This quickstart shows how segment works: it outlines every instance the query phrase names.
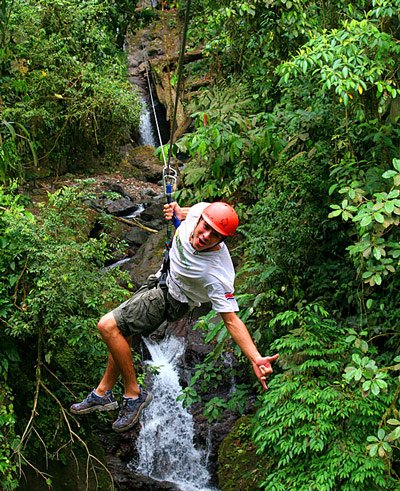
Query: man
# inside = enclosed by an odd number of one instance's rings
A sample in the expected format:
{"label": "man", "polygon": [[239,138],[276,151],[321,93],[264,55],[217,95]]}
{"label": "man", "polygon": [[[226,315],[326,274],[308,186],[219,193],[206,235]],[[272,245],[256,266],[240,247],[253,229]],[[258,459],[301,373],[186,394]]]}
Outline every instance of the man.
{"label": "man", "polygon": [[268,389],[265,380],[272,371],[271,363],[278,358],[279,354],[269,357],[261,357],[245,325],[236,314],[239,309],[233,293],[235,273],[230,255],[224,240],[235,233],[239,221],[236,213],[230,205],[221,202],[211,203],[199,203],[191,207],[181,207],[174,202],[164,206],[164,216],[167,221],[175,217],[182,222],[176,232],[170,252],[170,269],[167,279],[167,290],[162,288],[157,283],[144,285],[131,298],[99,320],[98,329],[110,352],[105,372],[98,386],[82,402],[71,405],[71,412],[75,414],[83,414],[95,411],[110,411],[119,407],[112,394],[112,390],[119,376],[122,374],[125,390],[119,415],[112,428],[119,433],[131,428],[138,421],[141,411],[152,401],[152,395],[138,386],[131,355],[130,343],[133,333],[147,335],[158,328],[165,320],[173,321],[180,318],[194,307],[210,301],[213,308],[220,315],[231,336],[251,363],[254,371],[264,389]]}

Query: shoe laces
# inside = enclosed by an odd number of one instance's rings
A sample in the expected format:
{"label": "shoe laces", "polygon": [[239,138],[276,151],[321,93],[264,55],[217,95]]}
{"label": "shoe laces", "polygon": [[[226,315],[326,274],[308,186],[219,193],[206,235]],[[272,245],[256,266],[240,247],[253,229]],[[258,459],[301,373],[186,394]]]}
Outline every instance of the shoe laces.
{"label": "shoe laces", "polygon": [[128,405],[129,399],[125,398],[123,398],[122,401],[122,405],[120,411],[120,417],[125,415],[128,411]]}

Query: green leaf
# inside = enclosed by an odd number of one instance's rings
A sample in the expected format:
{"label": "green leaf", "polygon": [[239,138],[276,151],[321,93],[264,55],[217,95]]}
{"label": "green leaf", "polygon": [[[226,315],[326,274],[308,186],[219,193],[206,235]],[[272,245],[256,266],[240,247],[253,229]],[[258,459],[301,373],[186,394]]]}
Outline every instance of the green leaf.
{"label": "green leaf", "polygon": [[362,274],[362,278],[365,279],[367,279],[373,276],[373,272],[371,271],[366,271]]}
{"label": "green leaf", "polygon": [[370,389],[371,385],[371,381],[369,380],[368,380],[364,382],[362,386],[363,390],[363,391],[368,392]]}
{"label": "green leaf", "polygon": [[347,222],[349,219],[350,218],[354,217],[353,216],[352,214],[345,210],[344,209],[342,216],[343,220]]}
{"label": "green leaf", "polygon": [[383,380],[379,379],[375,379],[375,383],[377,384],[380,389],[387,389],[387,383]]}
{"label": "green leaf", "polygon": [[361,220],[360,224],[362,227],[366,227],[367,226],[372,222],[372,218],[371,215],[367,215]]}
{"label": "green leaf", "polygon": [[362,377],[363,374],[361,368],[359,368],[355,370],[354,377],[355,381],[360,381]]}
{"label": "green leaf", "polygon": [[378,444],[373,444],[375,445],[371,445],[369,452],[369,454],[371,457],[375,457],[377,454],[379,446]]}
{"label": "green leaf", "polygon": [[381,213],[377,212],[373,214],[374,219],[379,223],[384,223],[384,217]]}
{"label": "green leaf", "polygon": [[387,170],[389,171],[385,171],[382,175],[383,178],[387,179],[392,178],[398,174],[399,173],[393,170]]}
{"label": "green leaf", "polygon": [[381,259],[381,249],[378,247],[374,247],[373,250],[373,254],[376,259],[379,260]]}
{"label": "green leaf", "polygon": [[373,382],[372,381],[371,388],[371,392],[376,396],[380,393],[380,389],[377,383]]}
{"label": "green leaf", "polygon": [[338,184],[336,183],[332,185],[331,185],[328,192],[329,195],[332,195],[334,191],[335,191],[338,186]]}
{"label": "green leaf", "polygon": [[392,202],[389,201],[385,203],[384,210],[389,214],[393,213],[395,206]]}
{"label": "green leaf", "polygon": [[396,426],[396,428],[387,436],[387,440],[390,441],[394,441],[400,439],[400,426]]}
{"label": "green leaf", "polygon": [[382,441],[384,439],[385,435],[385,432],[381,427],[378,431],[377,436],[380,441]]}
{"label": "green leaf", "polygon": [[341,215],[342,211],[342,209],[337,209],[339,210],[335,210],[330,213],[329,212],[328,218],[333,218],[338,216]]}
{"label": "green leaf", "polygon": [[392,162],[395,169],[399,172],[400,172],[400,159],[394,158]]}
{"label": "green leaf", "polygon": [[392,452],[392,448],[390,444],[389,443],[385,441],[386,442],[383,442],[382,446],[386,453],[389,454]]}

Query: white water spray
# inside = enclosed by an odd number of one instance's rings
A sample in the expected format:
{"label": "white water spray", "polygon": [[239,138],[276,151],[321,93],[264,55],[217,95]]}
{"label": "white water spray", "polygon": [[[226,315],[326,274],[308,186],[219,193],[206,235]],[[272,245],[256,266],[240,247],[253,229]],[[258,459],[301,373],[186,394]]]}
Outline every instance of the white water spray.
{"label": "white water spray", "polygon": [[139,131],[140,143],[142,145],[148,145],[156,147],[158,146],[154,135],[151,119],[151,117],[147,102],[143,98],[143,107],[140,119]]}
{"label": "white water spray", "polygon": [[139,461],[135,469],[133,462],[129,465],[134,471],[148,476],[157,480],[172,482],[184,491],[212,491],[207,485],[210,477],[205,465],[206,455],[195,448],[193,443],[194,433],[193,418],[176,399],[182,390],[180,384],[176,365],[184,350],[183,340],[175,337],[169,337],[156,344],[145,338],[145,343],[153,360],[149,364],[158,368],[158,372],[154,377],[152,385],[153,401],[146,409],[142,419],[142,427],[137,442]]}

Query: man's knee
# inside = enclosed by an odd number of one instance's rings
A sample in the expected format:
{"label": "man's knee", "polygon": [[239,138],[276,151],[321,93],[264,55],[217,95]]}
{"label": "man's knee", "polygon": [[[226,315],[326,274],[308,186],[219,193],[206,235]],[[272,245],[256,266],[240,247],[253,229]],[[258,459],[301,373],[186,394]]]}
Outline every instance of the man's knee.
{"label": "man's knee", "polygon": [[100,319],[97,326],[100,333],[103,338],[104,338],[116,335],[116,334],[120,333],[115,319],[112,313],[108,313]]}

